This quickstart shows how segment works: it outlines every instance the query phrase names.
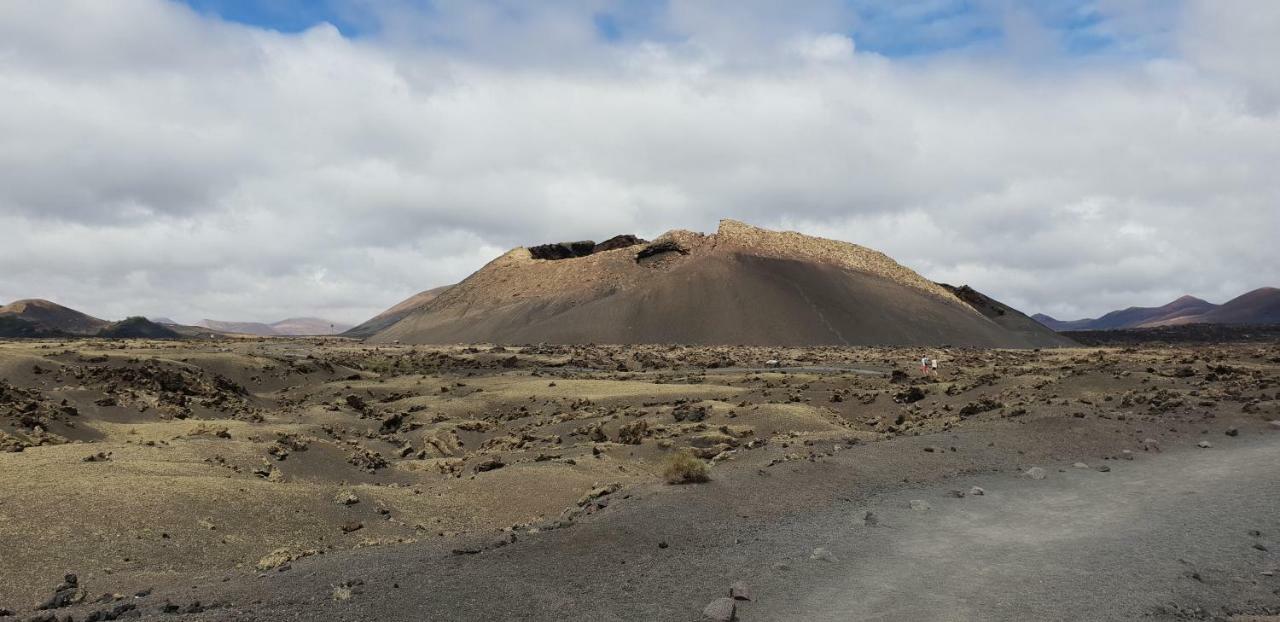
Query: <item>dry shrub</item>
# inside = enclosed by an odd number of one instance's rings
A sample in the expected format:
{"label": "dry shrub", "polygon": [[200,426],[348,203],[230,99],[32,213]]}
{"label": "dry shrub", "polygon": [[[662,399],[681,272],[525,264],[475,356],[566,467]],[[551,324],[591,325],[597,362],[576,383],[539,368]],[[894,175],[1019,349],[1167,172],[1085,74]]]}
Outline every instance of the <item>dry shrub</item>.
{"label": "dry shrub", "polygon": [[664,477],[669,484],[703,483],[710,480],[709,469],[706,463],[686,451],[682,451],[671,454],[664,465]]}

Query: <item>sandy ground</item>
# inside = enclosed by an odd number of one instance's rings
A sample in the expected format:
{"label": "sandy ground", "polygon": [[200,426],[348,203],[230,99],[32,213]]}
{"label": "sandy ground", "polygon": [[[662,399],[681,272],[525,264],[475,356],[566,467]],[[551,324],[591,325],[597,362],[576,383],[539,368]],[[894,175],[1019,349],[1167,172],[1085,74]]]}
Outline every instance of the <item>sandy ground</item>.
{"label": "sandy ground", "polygon": [[[1275,511],[1280,504],[1280,432],[1229,438],[1206,450],[1187,443],[1129,460],[1096,459],[1090,469],[1046,462],[1046,479],[1036,481],[1015,470],[947,478],[923,485],[888,485],[876,493],[866,485],[881,474],[858,469],[865,459],[893,467],[895,458],[938,438],[926,436],[844,451],[829,460],[799,465],[763,479],[741,472],[700,488],[667,489],[639,499],[620,499],[610,512],[589,518],[570,529],[522,535],[513,543],[466,556],[434,544],[368,550],[303,560],[292,571],[162,592],[152,597],[211,607],[185,618],[203,620],[697,620],[702,607],[737,582],[746,582],[753,601],[738,603],[740,620],[1167,620],[1236,619],[1280,613],[1280,578],[1276,577],[1280,527]],[[984,431],[950,440],[965,446],[991,436]],[[969,491],[981,486],[985,494],[954,497],[953,490]],[[1035,442],[1015,445],[1014,451],[1032,451]],[[911,501],[926,501],[928,510],[912,509]]]}
{"label": "sandy ground", "polygon": [[[1118,566],[1088,556],[1088,548],[1050,537],[1009,568],[972,547],[918,548],[930,571],[894,546],[971,539],[976,525],[1004,520],[1016,535],[1027,521],[1072,526],[1098,545],[1168,539],[1167,531],[1203,524],[1199,541],[1222,547],[1242,536],[1230,521],[1275,506],[1276,479],[1262,460],[1233,462],[1226,482],[1206,476],[1174,495],[1172,485],[1135,485],[1132,471],[1216,456],[1249,456],[1279,420],[1280,348],[1267,344],[1050,351],[899,350],[860,348],[373,347],[340,340],[242,340],[170,343],[75,341],[0,343],[0,607],[26,620],[58,592],[69,602],[54,611],[78,619],[134,614],[223,619],[696,619],[703,605],[735,580],[749,580],[762,595],[743,605],[742,619],[840,619],[849,610],[910,620],[883,604],[901,600],[881,586],[883,599],[841,600],[838,594],[875,594],[876,576],[918,575],[935,583],[940,600],[918,599],[914,619],[948,619],[930,615],[927,604],[971,591],[992,596],[970,601],[978,612],[958,619],[1016,618],[1052,600],[1008,577],[1055,584],[1081,600],[1093,582],[1114,584],[1114,572],[1142,575],[1163,567],[1129,555]],[[693,451],[710,466],[711,483],[673,487],[662,482],[663,464],[676,452]],[[887,527],[846,543],[825,521],[844,520],[883,498]],[[1255,599],[1256,585],[1202,595],[1192,589],[1163,604],[1205,608],[1242,607]],[[912,513],[914,523],[894,526],[893,494],[927,494],[936,511]],[[838,561],[820,576],[789,584],[815,547],[826,547]],[[991,494],[962,500],[938,492],[982,477]],[[924,353],[943,360],[939,377],[921,378],[911,365]],[[1009,479],[1035,465],[1049,469],[1050,477],[1014,495],[1029,480]],[[1052,573],[1088,564],[1096,578],[1071,583]],[[1218,580],[1206,559],[1190,559],[1207,586]],[[952,568],[969,559],[990,582],[962,578],[976,573]],[[843,565],[870,556],[883,571]],[[1112,472],[1075,471],[1075,460]],[[1124,525],[1152,524],[1151,532],[1129,533]]]}

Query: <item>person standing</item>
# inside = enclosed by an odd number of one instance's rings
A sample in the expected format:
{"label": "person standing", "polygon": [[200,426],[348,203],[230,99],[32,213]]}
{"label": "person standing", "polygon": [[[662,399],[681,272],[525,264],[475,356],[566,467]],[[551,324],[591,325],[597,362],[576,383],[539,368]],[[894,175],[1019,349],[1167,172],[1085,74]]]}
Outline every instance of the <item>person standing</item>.
{"label": "person standing", "polygon": [[937,376],[938,374],[938,360],[935,358],[931,360],[931,365],[932,375]]}
{"label": "person standing", "polygon": [[930,361],[929,357],[925,356],[921,358],[921,367],[922,375],[928,375],[929,371],[929,365]]}

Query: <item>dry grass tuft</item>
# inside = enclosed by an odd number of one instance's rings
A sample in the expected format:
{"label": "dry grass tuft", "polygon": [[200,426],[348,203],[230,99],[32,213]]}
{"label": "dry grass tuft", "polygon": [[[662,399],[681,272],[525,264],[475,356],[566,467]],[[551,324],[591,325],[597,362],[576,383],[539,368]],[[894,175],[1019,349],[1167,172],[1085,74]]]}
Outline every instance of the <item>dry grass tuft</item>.
{"label": "dry grass tuft", "polygon": [[710,480],[709,469],[705,462],[697,458],[687,451],[681,451],[671,455],[667,460],[664,467],[664,477],[669,484],[703,483]]}

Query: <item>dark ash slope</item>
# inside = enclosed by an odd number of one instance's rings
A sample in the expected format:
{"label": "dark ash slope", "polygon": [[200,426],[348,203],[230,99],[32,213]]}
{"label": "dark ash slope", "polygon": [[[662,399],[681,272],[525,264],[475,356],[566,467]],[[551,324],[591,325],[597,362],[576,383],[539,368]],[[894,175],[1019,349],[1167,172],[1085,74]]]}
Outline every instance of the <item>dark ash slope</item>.
{"label": "dark ash slope", "polygon": [[[645,247],[616,249],[577,258],[539,261],[522,248],[506,254],[442,295],[371,338],[376,343],[673,343],[707,345],[942,345],[1021,348],[1070,345],[1070,341],[1029,320],[1006,327],[986,314],[1004,306],[983,296],[987,310],[980,310],[870,249],[793,234],[776,233],[732,223],[711,237],[676,231]],[[854,264],[870,266],[858,271],[844,266]]]}

